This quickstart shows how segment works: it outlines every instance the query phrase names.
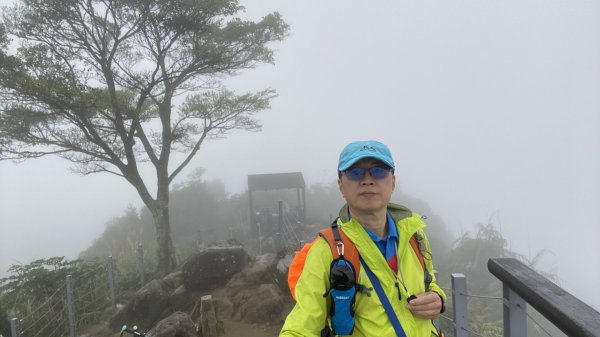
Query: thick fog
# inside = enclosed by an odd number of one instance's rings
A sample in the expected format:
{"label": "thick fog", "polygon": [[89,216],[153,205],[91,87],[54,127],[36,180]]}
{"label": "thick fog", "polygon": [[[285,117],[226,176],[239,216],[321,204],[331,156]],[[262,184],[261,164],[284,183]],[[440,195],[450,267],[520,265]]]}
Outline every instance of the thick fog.
{"label": "thick fog", "polygon": [[[510,249],[531,257],[544,248],[551,251],[543,267],[558,274],[561,286],[600,310],[600,291],[594,285],[600,281],[600,213],[600,1],[516,1],[387,2],[262,0],[244,2],[248,18],[258,18],[269,12],[279,11],[291,28],[289,37],[275,46],[275,65],[266,65],[242,73],[226,83],[239,92],[273,87],[279,93],[270,110],[258,114],[264,130],[258,133],[236,132],[224,139],[207,141],[178,181],[195,168],[204,167],[207,179],[221,179],[232,194],[244,191],[248,174],[301,171],[308,184],[334,182],[338,153],[347,142],[360,139],[378,139],[390,146],[397,165],[397,187],[407,194],[425,200],[457,236],[473,229],[475,224],[493,222],[508,240]],[[143,205],[133,188],[118,177],[107,175],[80,176],[68,172],[68,162],[50,157],[17,164],[0,161],[0,276],[13,263],[27,263],[36,258],[65,255],[73,258],[103,231],[106,221],[121,214],[128,204]]]}

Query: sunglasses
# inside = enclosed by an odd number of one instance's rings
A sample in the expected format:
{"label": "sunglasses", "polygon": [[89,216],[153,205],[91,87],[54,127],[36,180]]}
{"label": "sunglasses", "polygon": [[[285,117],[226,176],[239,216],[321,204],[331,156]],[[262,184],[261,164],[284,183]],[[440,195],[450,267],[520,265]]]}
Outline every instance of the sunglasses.
{"label": "sunglasses", "polygon": [[356,168],[351,168],[345,171],[344,172],[349,180],[355,181],[359,181],[363,179],[365,175],[367,170],[368,170],[371,177],[376,180],[380,180],[385,178],[390,174],[391,169],[387,167],[377,166],[367,168],[362,168],[354,167]]}

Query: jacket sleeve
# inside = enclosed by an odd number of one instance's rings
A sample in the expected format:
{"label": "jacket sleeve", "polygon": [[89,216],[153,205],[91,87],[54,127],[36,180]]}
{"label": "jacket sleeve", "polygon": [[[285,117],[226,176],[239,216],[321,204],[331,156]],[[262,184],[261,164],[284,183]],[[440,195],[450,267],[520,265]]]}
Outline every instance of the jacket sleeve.
{"label": "jacket sleeve", "polygon": [[329,296],[323,297],[329,286],[329,273],[330,265],[333,259],[329,245],[324,239],[320,239],[312,246],[307,255],[304,267],[295,289],[296,299],[296,304],[286,319],[279,336],[288,336],[319,337],[321,331],[327,323],[328,312],[330,304]]}
{"label": "jacket sleeve", "polygon": [[441,297],[442,301],[442,313],[445,308],[446,299],[446,295],[437,282],[436,276],[433,272],[435,269],[433,263],[433,255],[431,252],[431,247],[428,239],[424,232],[420,231],[424,239],[425,247],[428,254],[424,256],[424,259],[426,264],[427,270],[429,270],[432,275],[432,281],[430,285],[430,291],[437,293]]}

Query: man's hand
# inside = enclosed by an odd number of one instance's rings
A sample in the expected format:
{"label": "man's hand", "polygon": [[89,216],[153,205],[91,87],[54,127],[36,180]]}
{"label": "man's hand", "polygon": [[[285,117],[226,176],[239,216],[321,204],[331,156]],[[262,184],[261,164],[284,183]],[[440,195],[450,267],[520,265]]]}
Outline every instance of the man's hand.
{"label": "man's hand", "polygon": [[433,319],[438,316],[441,310],[442,306],[442,301],[440,297],[437,293],[433,292],[426,292],[419,295],[408,303],[407,308],[416,316],[426,319]]}

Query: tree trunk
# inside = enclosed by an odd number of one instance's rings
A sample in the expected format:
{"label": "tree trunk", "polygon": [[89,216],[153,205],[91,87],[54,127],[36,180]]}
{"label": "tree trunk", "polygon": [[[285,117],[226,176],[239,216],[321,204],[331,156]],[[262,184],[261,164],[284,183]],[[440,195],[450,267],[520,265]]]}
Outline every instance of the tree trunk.
{"label": "tree trunk", "polygon": [[168,200],[168,196],[166,201],[157,201],[150,209],[154,219],[158,245],[158,252],[157,250],[158,262],[157,271],[162,277],[174,269],[176,265],[176,257],[173,242],[171,236]]}

